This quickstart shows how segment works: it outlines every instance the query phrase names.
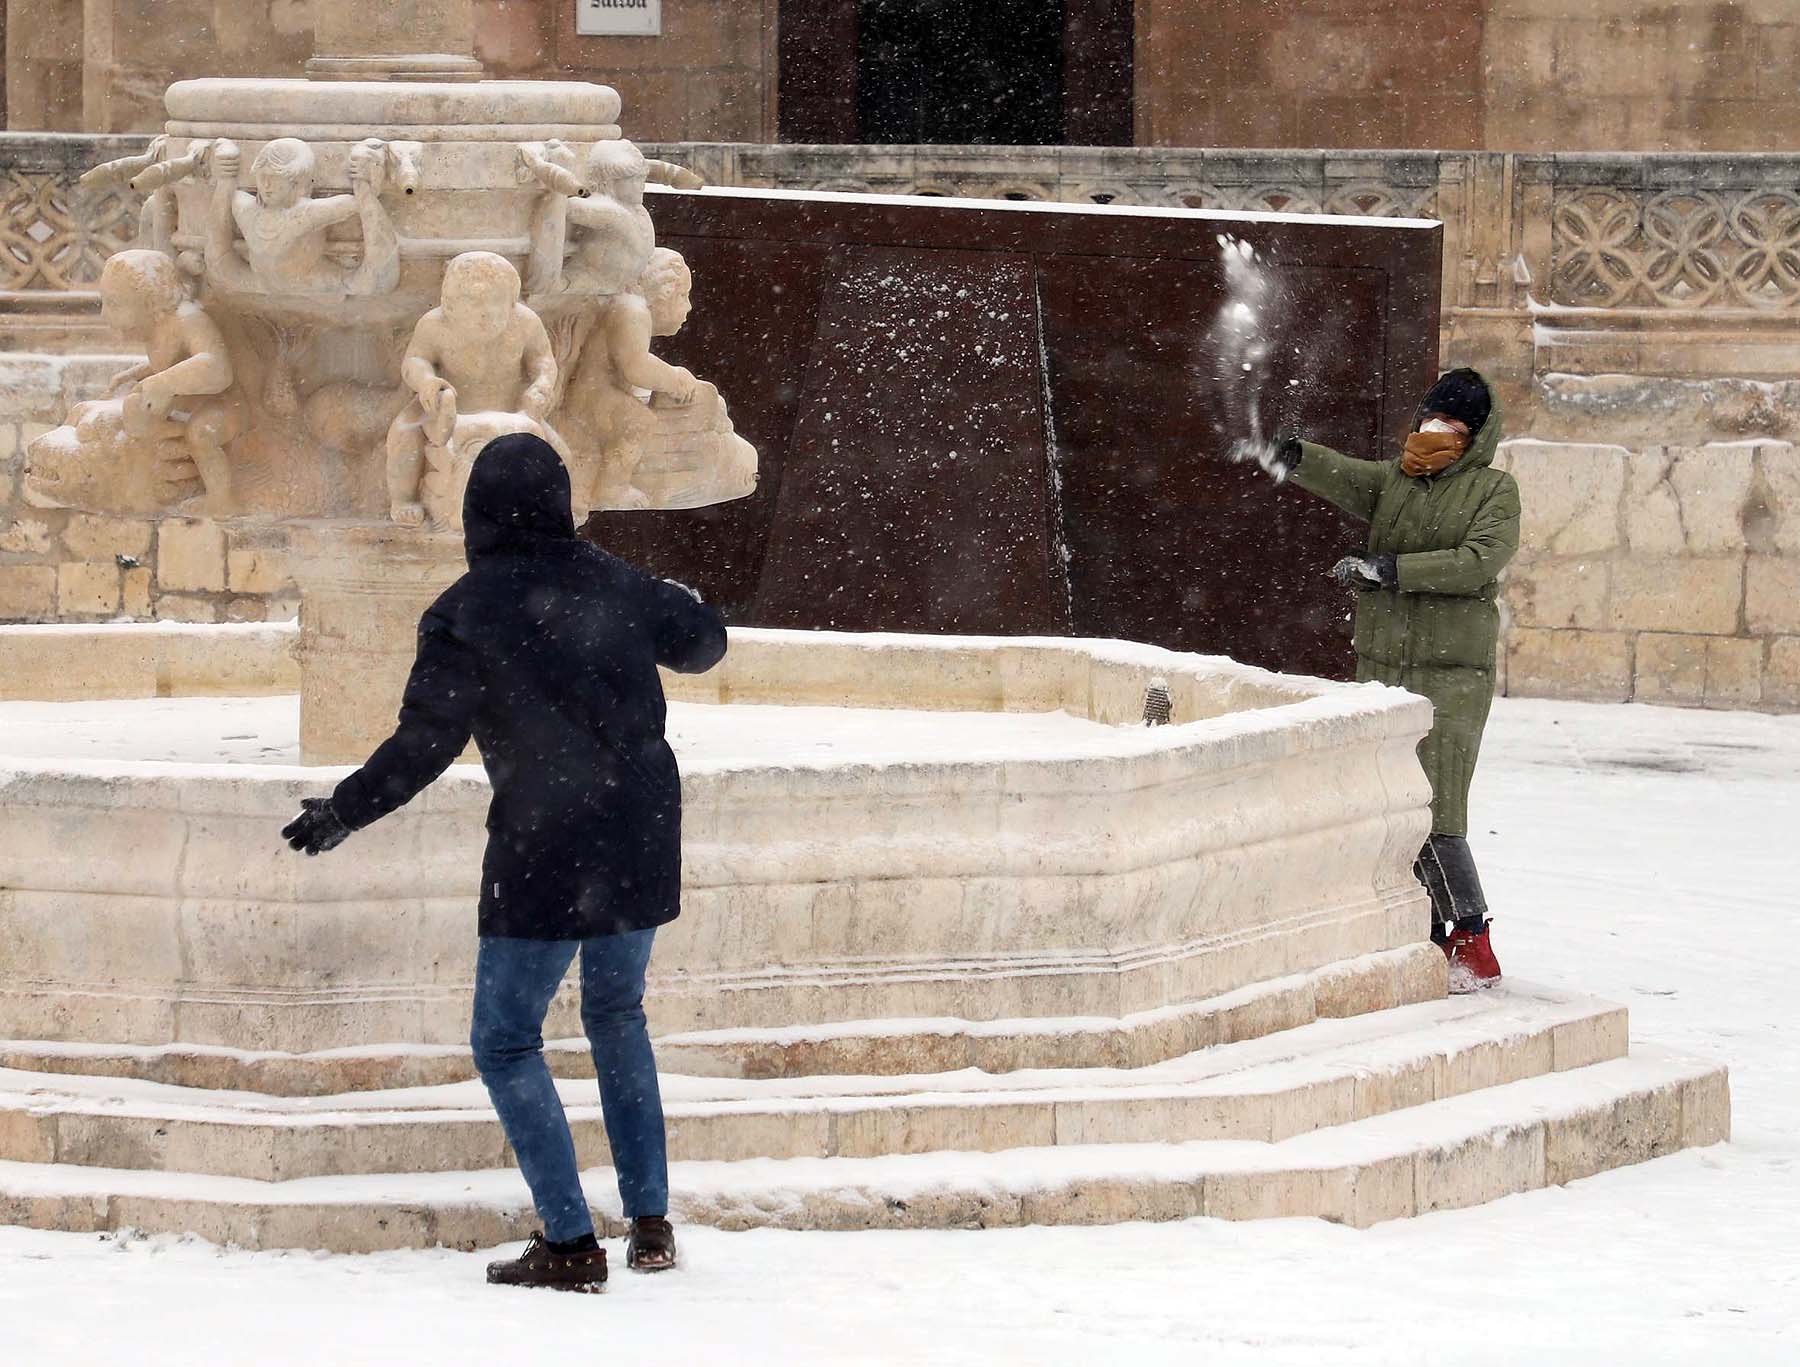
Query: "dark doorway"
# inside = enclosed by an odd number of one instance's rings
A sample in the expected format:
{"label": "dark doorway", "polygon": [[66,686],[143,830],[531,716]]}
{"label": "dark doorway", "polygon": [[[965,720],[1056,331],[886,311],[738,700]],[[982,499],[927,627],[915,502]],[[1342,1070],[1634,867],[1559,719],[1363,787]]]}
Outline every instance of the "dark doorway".
{"label": "dark doorway", "polygon": [[782,0],[779,37],[779,131],[782,141],[884,144],[926,143],[1027,145],[1092,144],[1129,145],[1133,140],[1133,0]]}
{"label": "dark doorway", "polygon": [[872,143],[925,143],[1042,145],[1062,142],[1063,5],[1060,0],[861,0],[858,10],[857,57],[857,112],[861,141]]}

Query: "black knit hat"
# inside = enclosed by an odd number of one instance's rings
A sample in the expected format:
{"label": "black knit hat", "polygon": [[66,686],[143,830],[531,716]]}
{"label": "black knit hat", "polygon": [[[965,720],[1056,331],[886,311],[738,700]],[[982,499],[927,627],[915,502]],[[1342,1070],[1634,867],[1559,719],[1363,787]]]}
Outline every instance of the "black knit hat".
{"label": "black knit hat", "polygon": [[1477,372],[1468,368],[1459,368],[1444,373],[1425,396],[1420,409],[1421,415],[1438,414],[1466,423],[1471,435],[1478,433],[1491,412],[1491,399],[1485,383]]}

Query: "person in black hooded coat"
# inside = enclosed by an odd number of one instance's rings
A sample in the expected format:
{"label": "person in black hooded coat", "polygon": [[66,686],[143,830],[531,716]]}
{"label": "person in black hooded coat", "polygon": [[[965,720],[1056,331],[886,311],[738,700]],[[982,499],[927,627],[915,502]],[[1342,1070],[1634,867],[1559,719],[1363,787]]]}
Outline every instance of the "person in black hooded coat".
{"label": "person in black hooded coat", "polygon": [[396,730],[328,799],[311,799],[284,833],[294,848],[317,854],[406,803],[447,769],[473,737],[493,787],[478,912],[480,937],[472,1041],[476,1060],[547,1228],[522,1259],[490,1269],[492,1280],[592,1279],[593,1225],[579,1186],[572,1141],[541,1051],[541,1025],[550,1000],[577,951],[582,957],[583,1014],[601,1080],[602,1101],[627,1215],[633,1218],[632,1264],[672,1265],[663,1120],[640,998],[654,929],[679,915],[681,781],[664,735],[666,706],[657,667],[701,673],[723,658],[728,638],[719,615],[680,585],[650,577],[575,535],[568,473],[554,450],[538,437],[518,433],[489,442],[474,463],[463,504],[468,571],[425,612]]}

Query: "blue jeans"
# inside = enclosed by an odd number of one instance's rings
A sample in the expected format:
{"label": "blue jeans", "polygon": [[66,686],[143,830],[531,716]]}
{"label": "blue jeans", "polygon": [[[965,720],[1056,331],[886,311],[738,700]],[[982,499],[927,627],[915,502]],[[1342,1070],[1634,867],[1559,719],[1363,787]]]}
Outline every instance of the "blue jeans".
{"label": "blue jeans", "polygon": [[571,1133],[542,1050],[542,1025],[550,1004],[577,951],[581,959],[581,1016],[598,1075],[604,1120],[626,1217],[667,1214],[666,1136],[658,1082],[641,1000],[655,932],[647,930],[575,941],[481,936],[477,960],[471,1044],[475,1062],[551,1241],[568,1242],[594,1231],[582,1188]]}

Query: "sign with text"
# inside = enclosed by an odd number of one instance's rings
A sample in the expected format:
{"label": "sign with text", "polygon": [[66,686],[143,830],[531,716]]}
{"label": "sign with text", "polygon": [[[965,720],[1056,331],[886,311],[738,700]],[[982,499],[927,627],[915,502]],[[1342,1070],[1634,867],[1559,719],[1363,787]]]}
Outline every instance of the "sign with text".
{"label": "sign with text", "polygon": [[618,35],[661,36],[661,0],[577,0],[577,34],[587,36]]}

